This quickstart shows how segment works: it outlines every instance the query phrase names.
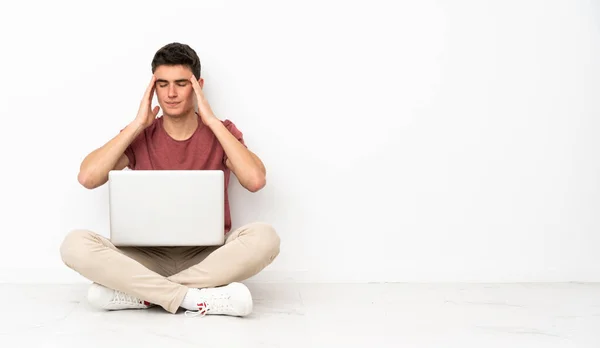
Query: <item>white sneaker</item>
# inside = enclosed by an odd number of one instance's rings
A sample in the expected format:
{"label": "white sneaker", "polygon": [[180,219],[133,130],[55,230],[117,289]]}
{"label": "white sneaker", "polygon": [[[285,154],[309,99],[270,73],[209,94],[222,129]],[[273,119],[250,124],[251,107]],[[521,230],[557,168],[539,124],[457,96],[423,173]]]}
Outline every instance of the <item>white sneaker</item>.
{"label": "white sneaker", "polygon": [[188,309],[185,313],[186,316],[203,316],[208,314],[217,315],[245,316],[251,313],[253,308],[252,296],[248,288],[241,283],[234,282],[228,285],[220,287],[199,289],[195,288],[190,288],[186,297],[186,301],[192,301],[194,310]]}
{"label": "white sneaker", "polygon": [[120,291],[113,290],[96,283],[93,283],[88,290],[88,301],[95,307],[107,310],[139,309],[145,309],[150,307],[153,305],[148,302],[126,294]]}

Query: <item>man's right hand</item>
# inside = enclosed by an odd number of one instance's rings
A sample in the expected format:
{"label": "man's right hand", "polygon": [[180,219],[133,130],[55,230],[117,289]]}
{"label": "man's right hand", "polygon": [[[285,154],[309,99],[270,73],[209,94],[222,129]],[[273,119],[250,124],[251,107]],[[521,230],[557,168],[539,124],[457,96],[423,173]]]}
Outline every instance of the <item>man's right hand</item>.
{"label": "man's right hand", "polygon": [[127,156],[124,153],[127,148],[135,139],[140,132],[152,124],[156,118],[160,108],[157,106],[151,110],[151,104],[155,89],[156,78],[153,74],[152,79],[145,92],[136,117],[132,122],[108,142],[101,147],[93,151],[85,157],[80,166],[78,180],[85,188],[92,189],[98,187],[107,182],[108,178],[109,170],[122,169],[129,164]]}
{"label": "man's right hand", "polygon": [[153,75],[150,83],[147,88],[141,101],[137,116],[134,121],[144,129],[151,125],[155,119],[161,107],[155,106],[153,110],[151,107],[152,100],[155,90],[156,77]]}

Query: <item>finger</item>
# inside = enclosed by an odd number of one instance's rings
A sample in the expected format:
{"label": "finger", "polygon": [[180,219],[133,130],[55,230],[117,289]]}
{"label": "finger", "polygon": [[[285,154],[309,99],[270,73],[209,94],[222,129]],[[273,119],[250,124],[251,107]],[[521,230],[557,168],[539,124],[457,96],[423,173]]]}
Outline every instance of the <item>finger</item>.
{"label": "finger", "polygon": [[154,75],[153,74],[150,82],[146,89],[144,96],[144,100],[145,98],[147,100],[152,98],[152,93],[154,92],[156,80],[156,76]]}
{"label": "finger", "polygon": [[190,80],[195,91],[199,91],[197,90],[201,89],[198,83],[198,79],[196,78],[194,74],[192,74],[192,78],[191,76]]}
{"label": "finger", "polygon": [[154,117],[156,117],[160,109],[160,108],[161,107],[157,106],[153,109],[153,113]]}

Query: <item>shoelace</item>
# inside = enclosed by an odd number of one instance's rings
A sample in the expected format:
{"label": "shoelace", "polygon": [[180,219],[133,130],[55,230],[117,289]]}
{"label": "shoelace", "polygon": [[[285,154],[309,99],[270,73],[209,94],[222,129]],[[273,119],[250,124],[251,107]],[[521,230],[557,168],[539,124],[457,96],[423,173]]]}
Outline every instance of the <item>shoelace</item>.
{"label": "shoelace", "polygon": [[195,317],[199,316],[204,317],[210,309],[207,304],[206,302],[196,304],[198,305],[198,310],[187,310],[185,313],[186,316],[191,317]]}
{"label": "shoelace", "polygon": [[[220,293],[210,293],[210,295],[207,295],[210,299],[209,303],[205,300],[197,304],[199,310],[187,310],[185,313],[186,316],[193,317],[199,316],[203,317],[210,311],[217,313],[222,313],[232,311],[233,309],[229,300],[231,296],[228,292],[224,292]],[[203,292],[204,288],[199,291]]]}

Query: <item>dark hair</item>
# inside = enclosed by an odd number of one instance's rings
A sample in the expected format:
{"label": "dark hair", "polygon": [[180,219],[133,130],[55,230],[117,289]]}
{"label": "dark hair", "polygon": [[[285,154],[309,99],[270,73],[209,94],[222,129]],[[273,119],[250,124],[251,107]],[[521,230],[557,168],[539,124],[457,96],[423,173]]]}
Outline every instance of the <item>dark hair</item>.
{"label": "dark hair", "polygon": [[155,54],[151,64],[152,70],[153,74],[159,65],[183,65],[189,67],[197,79],[200,78],[201,68],[200,59],[194,50],[188,45],[175,42],[166,45],[159,49]]}

